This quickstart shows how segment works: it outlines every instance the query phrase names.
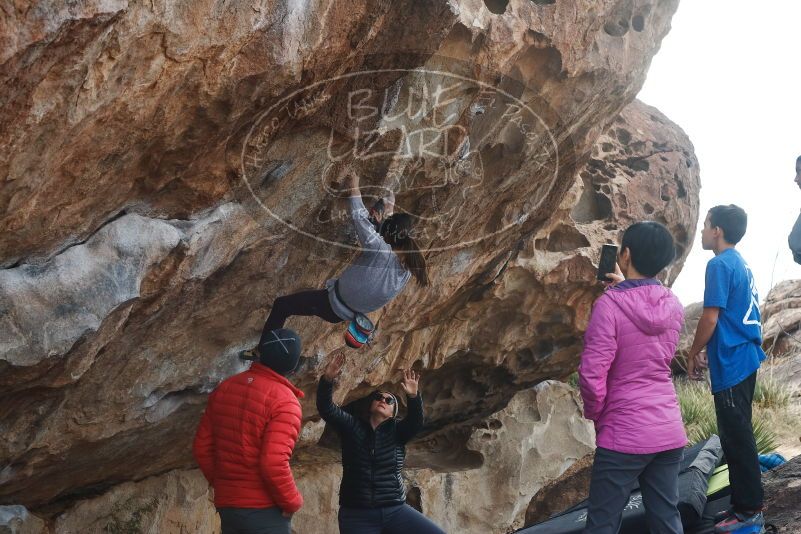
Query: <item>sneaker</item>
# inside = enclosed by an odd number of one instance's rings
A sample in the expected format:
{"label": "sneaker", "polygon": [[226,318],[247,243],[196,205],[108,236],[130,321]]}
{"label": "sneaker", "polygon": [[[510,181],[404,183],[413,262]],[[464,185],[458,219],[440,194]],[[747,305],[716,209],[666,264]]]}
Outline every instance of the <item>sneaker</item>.
{"label": "sneaker", "polygon": [[723,521],[728,519],[734,515],[734,510],[731,506],[729,509],[716,513],[713,517],[713,521],[715,525]]}
{"label": "sneaker", "polygon": [[255,361],[259,360],[260,356],[257,347],[253,349],[244,350],[239,353],[240,359],[246,361]]}
{"label": "sneaker", "polygon": [[717,534],[763,534],[765,522],[762,512],[758,512],[752,515],[745,515],[735,511],[731,516],[715,524],[714,531]]}

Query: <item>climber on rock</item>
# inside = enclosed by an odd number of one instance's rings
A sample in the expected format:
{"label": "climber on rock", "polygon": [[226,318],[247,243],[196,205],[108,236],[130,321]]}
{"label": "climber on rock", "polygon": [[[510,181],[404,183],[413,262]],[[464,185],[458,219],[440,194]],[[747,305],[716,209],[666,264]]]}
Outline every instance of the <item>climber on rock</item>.
{"label": "climber on rock", "polygon": [[321,418],[334,428],[341,440],[343,474],[340,489],[338,521],[341,534],[445,534],[442,530],[426,517],[406,503],[406,493],[402,478],[402,471],[405,458],[405,446],[423,427],[423,409],[421,395],[418,389],[420,373],[405,370],[401,386],[406,395],[408,411],[406,418],[398,419],[398,400],[391,392],[379,390],[370,395],[370,404],[362,418],[346,412],[333,402],[334,381],[341,371],[344,361],[343,353],[338,353],[328,364],[319,382],[316,402]]}
{"label": "climber on rock", "polygon": [[[349,192],[349,207],[361,248],[360,253],[338,278],[328,280],[323,289],[304,291],[276,298],[262,331],[260,345],[268,336],[271,331],[282,328],[289,317],[294,315],[319,317],[330,323],[353,321],[345,338],[350,346],[357,347],[368,338],[362,336],[372,331],[372,322],[364,315],[386,305],[399,294],[412,276],[421,288],[429,285],[426,262],[413,236],[414,224],[411,216],[403,213],[384,216],[382,209],[391,208],[393,199],[386,199],[369,214],[362,201],[358,176],[350,167],[344,167],[344,185]],[[247,360],[258,360],[257,349],[240,352],[240,358]],[[380,225],[377,231],[371,219]]]}

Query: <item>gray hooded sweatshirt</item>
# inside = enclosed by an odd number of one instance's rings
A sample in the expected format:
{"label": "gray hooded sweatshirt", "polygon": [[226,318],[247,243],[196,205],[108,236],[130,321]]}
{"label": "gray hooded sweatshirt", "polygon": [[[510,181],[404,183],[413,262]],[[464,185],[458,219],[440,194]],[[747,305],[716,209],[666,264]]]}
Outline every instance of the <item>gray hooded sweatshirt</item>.
{"label": "gray hooded sweatshirt", "polygon": [[360,196],[349,197],[349,207],[362,250],[353,263],[348,266],[339,278],[339,291],[344,303],[337,298],[334,288],[336,278],[327,280],[325,284],[333,311],[344,320],[352,320],[354,315],[352,310],[367,314],[386,305],[402,290],[411,277],[411,273],[402,265],[397,255],[376,230],[368,218],[369,214]]}

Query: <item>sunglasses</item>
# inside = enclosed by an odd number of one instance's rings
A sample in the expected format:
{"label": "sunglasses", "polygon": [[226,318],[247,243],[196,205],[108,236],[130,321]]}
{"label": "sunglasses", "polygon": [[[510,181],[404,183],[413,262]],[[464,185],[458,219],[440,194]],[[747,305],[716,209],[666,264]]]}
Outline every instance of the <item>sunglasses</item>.
{"label": "sunglasses", "polygon": [[376,392],[371,395],[371,399],[377,401],[382,401],[386,404],[390,406],[395,405],[395,398],[389,395],[385,395],[379,392]]}

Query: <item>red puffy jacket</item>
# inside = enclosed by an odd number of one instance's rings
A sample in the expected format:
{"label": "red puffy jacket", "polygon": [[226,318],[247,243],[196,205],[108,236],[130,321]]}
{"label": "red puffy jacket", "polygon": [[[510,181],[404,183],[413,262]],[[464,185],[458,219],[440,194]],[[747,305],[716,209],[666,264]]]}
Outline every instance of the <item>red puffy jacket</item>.
{"label": "red puffy jacket", "polygon": [[193,452],[196,460],[206,478],[214,489],[216,507],[261,508],[279,507],[283,512],[294,513],[302,507],[303,499],[295,483],[289,463],[301,427],[301,409],[298,399],[303,397],[303,393],[284,377],[263,365],[255,362],[248,371],[233,376],[221,383],[210,396],[194,441]]}

